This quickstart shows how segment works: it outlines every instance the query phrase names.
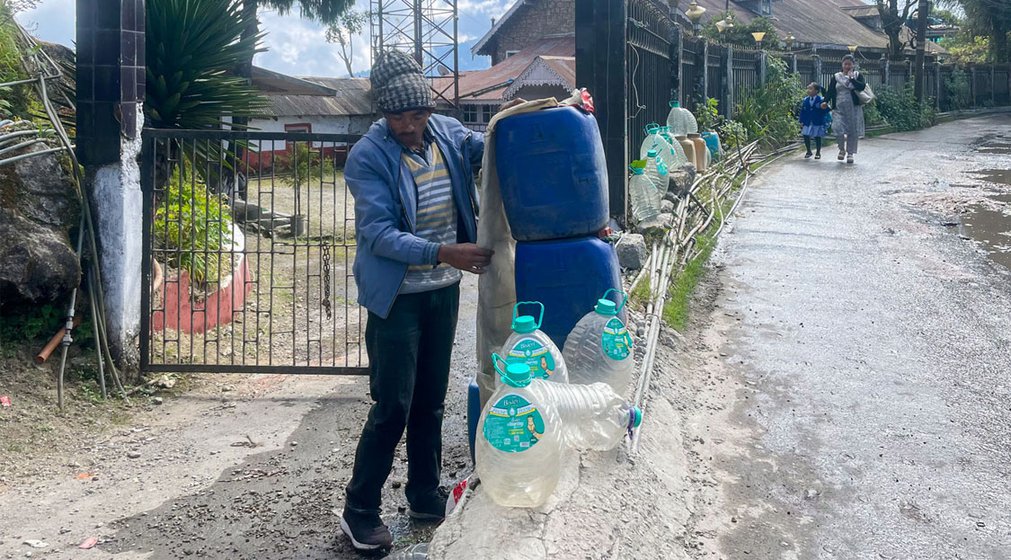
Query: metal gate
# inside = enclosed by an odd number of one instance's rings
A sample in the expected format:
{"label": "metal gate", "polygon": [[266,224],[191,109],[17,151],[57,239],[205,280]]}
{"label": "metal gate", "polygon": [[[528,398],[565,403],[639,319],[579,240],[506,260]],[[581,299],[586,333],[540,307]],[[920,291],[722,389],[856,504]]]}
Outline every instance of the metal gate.
{"label": "metal gate", "polygon": [[145,130],[142,155],[143,231],[141,370],[152,372],[367,374],[367,362],[363,341],[366,312],[358,306],[352,270],[355,249],[353,200],[343,181],[343,165],[356,136],[303,133],[269,133],[214,131]]}

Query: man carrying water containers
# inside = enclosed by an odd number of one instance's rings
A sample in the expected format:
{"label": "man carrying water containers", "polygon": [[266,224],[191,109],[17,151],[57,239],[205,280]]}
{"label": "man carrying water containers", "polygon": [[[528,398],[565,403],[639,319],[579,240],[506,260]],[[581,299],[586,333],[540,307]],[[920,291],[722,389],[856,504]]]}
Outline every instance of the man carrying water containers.
{"label": "man carrying water containers", "polygon": [[417,62],[408,55],[393,49],[382,54],[370,73],[374,100],[384,115],[351,150],[344,175],[355,202],[357,248],[354,269],[359,301],[368,311],[366,346],[371,368],[370,389],[373,402],[358,445],[352,478],[347,487],[341,527],[357,549],[368,550],[391,547],[393,537],[380,517],[381,491],[391,471],[396,447],[407,428],[408,479],[406,489],[410,517],[437,521],[443,519],[447,494],[440,488],[442,425],[451,354],[457,322],[461,271],[480,274],[491,264],[492,251],[476,246],[476,193],[472,170],[482,162],[484,137],[467,129],[455,119],[435,114],[431,90]]}

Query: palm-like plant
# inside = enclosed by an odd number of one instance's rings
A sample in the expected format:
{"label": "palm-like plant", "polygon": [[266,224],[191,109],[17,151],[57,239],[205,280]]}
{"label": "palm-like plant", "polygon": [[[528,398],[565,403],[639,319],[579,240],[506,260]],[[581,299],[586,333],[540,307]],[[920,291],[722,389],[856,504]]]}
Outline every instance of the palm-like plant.
{"label": "palm-like plant", "polygon": [[246,37],[242,34],[248,22],[241,0],[152,0],[147,3],[147,73],[145,109],[149,125],[158,128],[200,129],[222,127],[227,117],[255,115],[266,106],[265,100],[243,79],[231,74],[237,63],[251,57],[260,50],[257,45],[262,36],[258,34]]}

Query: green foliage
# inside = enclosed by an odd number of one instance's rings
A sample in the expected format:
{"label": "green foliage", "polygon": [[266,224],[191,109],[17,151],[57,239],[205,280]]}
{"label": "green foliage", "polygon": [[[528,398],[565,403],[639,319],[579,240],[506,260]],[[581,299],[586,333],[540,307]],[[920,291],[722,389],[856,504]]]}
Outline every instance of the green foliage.
{"label": "green foliage", "polygon": [[330,24],[326,32],[326,42],[337,44],[339,48],[336,56],[345,64],[345,68],[349,76],[353,75],[352,63],[354,56],[354,37],[360,35],[365,27],[369,22],[369,16],[366,12],[351,10],[342,15],[339,20]]}
{"label": "green foliage", "polygon": [[28,341],[35,341],[52,335],[59,329],[65,319],[66,309],[49,304],[31,308],[31,313],[22,313],[14,316],[4,317],[0,321],[0,340],[7,341],[21,340]]}
{"label": "green foliage", "polygon": [[748,138],[759,138],[768,145],[782,145],[794,140],[799,133],[800,127],[794,112],[797,103],[805,94],[799,76],[790,72],[785,61],[774,57],[768,57],[766,84],[754,90],[737,106],[735,117],[748,133]]}
{"label": "green foliage", "polygon": [[193,281],[202,284],[216,283],[222,276],[222,266],[230,268],[230,259],[218,253],[232,244],[232,219],[223,199],[210,193],[203,182],[190,178],[183,178],[183,174],[175,172],[166,188],[165,198],[158,203],[153,230],[156,246],[160,249],[168,251],[168,264],[187,271]]}
{"label": "green foliage", "polygon": [[976,35],[964,30],[954,37],[943,39],[940,43],[947,51],[952,61],[958,64],[987,63],[992,59],[991,52],[991,41],[989,37]]}
{"label": "green foliage", "polygon": [[662,317],[667,325],[682,332],[688,323],[691,298],[705,271],[705,267],[716,245],[716,239],[711,232],[705,232],[698,237],[699,254],[690,261],[680,273],[669,288],[668,298],[664,306]]}
{"label": "green foliage", "polygon": [[745,126],[736,120],[726,120],[719,129],[721,140],[721,145],[726,149],[735,149],[739,146],[743,147],[749,140],[748,132]]}
{"label": "green foliage", "polygon": [[702,35],[715,42],[749,48],[755,48],[757,45],[752,33],[757,32],[762,32],[766,34],[763,38],[762,45],[771,48],[779,48],[780,38],[772,21],[764,17],[758,17],[746,24],[742,23],[738,20],[734,20],[734,27],[727,29],[722,33],[719,32],[716,22],[723,19],[728,14],[722,14],[712,18],[703,28]]}
{"label": "green foliage", "polygon": [[915,130],[931,126],[936,118],[932,100],[927,99],[922,103],[918,102],[913,90],[913,86],[910,82],[902,90],[883,86],[876,94],[876,104],[882,118],[890,125],[901,131]]}
{"label": "green foliage", "polygon": [[969,81],[969,75],[963,68],[956,68],[945,80],[945,84],[948,94],[948,109],[953,110],[963,110],[969,108],[972,104],[971,87]]}
{"label": "green foliage", "polygon": [[314,178],[318,179],[322,176],[328,178],[334,176],[335,170],[332,158],[323,158],[320,151],[311,149],[308,142],[296,142],[294,150],[282,157],[278,157],[276,168],[279,172],[291,174],[293,185],[300,186],[311,183]]}
{"label": "green foliage", "polygon": [[245,79],[230,74],[243,60],[250,59],[258,49],[257,44],[263,35],[242,37],[242,32],[248,24],[248,15],[242,10],[242,0],[160,0],[146,2],[147,18],[146,36],[147,54],[146,100],[144,106],[149,126],[160,128],[198,129],[221,127],[227,117],[253,117],[267,105],[264,99]]}
{"label": "green foliage", "polygon": [[719,100],[712,98],[707,98],[705,103],[698,103],[694,112],[698,125],[699,131],[709,131],[716,130],[721,120],[718,110],[719,106]]}
{"label": "green foliage", "polygon": [[877,102],[864,106],[864,113],[865,123],[868,127],[888,124],[878,109]]}

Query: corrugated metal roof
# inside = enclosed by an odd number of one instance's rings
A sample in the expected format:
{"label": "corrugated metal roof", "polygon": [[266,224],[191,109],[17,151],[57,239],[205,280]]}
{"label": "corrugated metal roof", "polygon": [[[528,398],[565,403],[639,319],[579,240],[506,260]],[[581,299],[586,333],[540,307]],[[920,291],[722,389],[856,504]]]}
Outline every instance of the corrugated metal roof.
{"label": "corrugated metal roof", "polygon": [[[862,0],[775,0],[772,5],[772,23],[781,37],[791,32],[798,42],[808,44],[841,46],[856,45],[863,48],[884,49],[888,47],[888,37],[883,33],[872,29],[853,18],[845,9],[863,8],[867,6]],[[723,16],[726,4],[725,0],[697,0],[699,5],[707,9],[702,19],[703,23]],[[730,7],[737,21],[749,23],[759,16],[750,10],[730,2]],[[942,48],[932,43],[928,43],[928,49],[932,52],[943,52]],[[681,11],[686,7],[682,2]]]}
{"label": "corrugated metal roof", "polygon": [[[538,57],[575,57],[575,40],[574,33],[542,39],[496,65],[484,70],[468,72],[460,75],[459,84],[461,102],[466,103],[470,102],[501,103],[506,89]],[[436,88],[441,86],[440,79],[436,79]],[[574,67],[572,71],[574,82]]]}
{"label": "corrugated metal roof", "polygon": [[371,86],[368,79],[358,78],[305,77],[298,80],[315,86],[328,93],[324,95],[309,95],[282,93],[264,93],[269,103],[264,116],[276,117],[293,116],[301,117],[308,116],[341,116],[372,115],[374,112],[370,95]]}

